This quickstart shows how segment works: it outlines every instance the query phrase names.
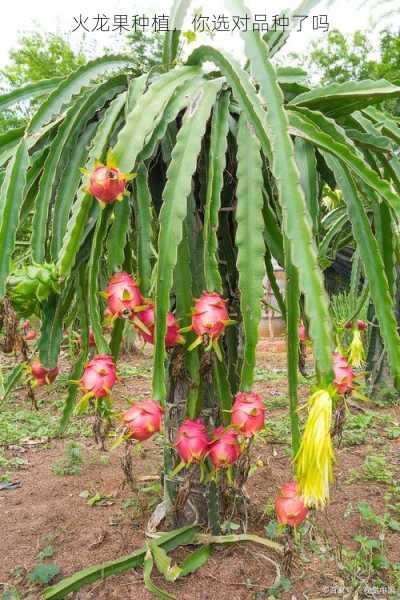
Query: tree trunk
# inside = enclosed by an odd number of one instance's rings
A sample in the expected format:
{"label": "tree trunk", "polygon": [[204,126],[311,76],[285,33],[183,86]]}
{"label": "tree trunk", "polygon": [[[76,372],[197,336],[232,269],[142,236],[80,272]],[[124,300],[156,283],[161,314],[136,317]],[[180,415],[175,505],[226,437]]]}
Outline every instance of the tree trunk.
{"label": "tree trunk", "polygon": [[[150,527],[154,529],[164,518],[167,528],[176,528],[187,524],[196,523],[216,534],[221,533],[221,525],[224,521],[239,522],[245,531],[247,520],[247,499],[244,489],[244,484],[247,479],[250,463],[250,445],[242,454],[233,472],[233,481],[229,483],[226,471],[220,468],[216,479],[204,484],[201,480],[201,470],[197,464],[190,465],[174,476],[169,475],[180,461],[174,447],[177,430],[186,415],[187,395],[192,383],[189,378],[184,365],[184,354],[180,347],[171,353],[169,364],[169,389],[164,419],[166,442],[164,453],[164,471],[162,477],[164,492],[164,499],[152,516]],[[217,358],[209,352],[203,352],[201,360],[201,383],[199,392],[201,396],[201,409],[199,417],[210,431],[223,422],[213,378],[213,361]]]}
{"label": "tree trunk", "polygon": [[[373,323],[369,336],[369,340],[367,362],[367,367],[369,374],[369,386],[370,394],[376,397],[384,396],[388,394],[396,393],[393,378],[391,374],[387,354],[384,347],[373,306],[371,303],[368,312],[368,321]],[[400,326],[400,267],[397,270],[397,276],[395,300],[395,310],[398,326]]]}

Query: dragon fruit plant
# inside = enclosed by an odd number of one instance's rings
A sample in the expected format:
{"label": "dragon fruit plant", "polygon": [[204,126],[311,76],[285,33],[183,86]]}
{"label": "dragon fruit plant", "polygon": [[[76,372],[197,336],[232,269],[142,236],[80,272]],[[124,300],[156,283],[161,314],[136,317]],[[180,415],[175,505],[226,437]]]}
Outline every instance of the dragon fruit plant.
{"label": "dragon fruit plant", "polygon": [[[399,213],[399,167],[397,125],[375,105],[400,95],[400,87],[384,81],[358,81],[311,88],[303,71],[271,62],[290,35],[290,30],[263,34],[250,25],[243,34],[245,59],[242,67],[227,52],[208,45],[197,47],[183,63],[179,40],[188,2],[174,0],[169,32],[165,33],[162,66],[138,75],[129,56],[107,56],[91,61],[66,77],[30,86],[37,108],[25,130],[4,155],[0,233],[0,299],[7,293],[21,318],[36,314],[42,323],[38,344],[39,360],[46,370],[56,368],[65,322],[70,326],[72,313],[83,340],[71,370],[62,420],[64,430],[73,412],[80,386],[89,403],[104,405],[115,382],[117,362],[125,329],[133,325],[154,344],[151,399],[159,408],[154,414],[149,406],[130,410],[125,426],[138,438],[157,430],[162,409],[165,440],[162,473],[164,499],[157,515],[183,524],[194,511],[197,523],[219,533],[221,522],[231,515],[226,473],[232,471],[235,493],[242,496],[250,441],[263,425],[264,407],[253,395],[259,325],[266,273],[286,323],[288,363],[288,399],[297,493],[307,507],[327,504],[333,475],[334,451],[330,431],[336,405],[353,384],[351,367],[358,353],[334,358],[335,341],[323,271],[338,251],[351,245],[361,264],[357,290],[365,285],[370,320],[376,324],[396,386],[400,384],[400,340],[395,316],[393,262]],[[304,428],[298,418],[298,373],[300,324],[303,318],[312,347],[315,376]],[[29,261],[16,267],[16,246],[29,208],[32,218]],[[274,275],[273,260],[286,270],[287,285],[283,296]],[[333,212],[321,202],[327,185],[341,201]],[[199,482],[200,463],[219,471],[219,479]],[[251,14],[241,0],[226,0],[231,14]],[[88,364],[90,326],[98,355]],[[24,87],[12,93],[13,102],[26,101],[28,91]],[[170,476],[180,459],[190,464],[175,478]],[[200,425],[188,425],[202,421],[211,439],[204,459],[205,435]],[[75,172],[65,175],[65,165],[76,165]],[[52,92],[37,105],[38,97],[50,88]],[[315,3],[302,3],[300,15]],[[359,319],[359,306],[350,320]],[[212,73],[202,65],[213,63]]]}

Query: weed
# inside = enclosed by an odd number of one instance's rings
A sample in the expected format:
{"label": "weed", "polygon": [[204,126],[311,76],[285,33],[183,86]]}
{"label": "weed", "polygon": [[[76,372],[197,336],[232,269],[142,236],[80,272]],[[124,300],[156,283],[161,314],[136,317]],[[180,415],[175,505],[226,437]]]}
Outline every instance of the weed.
{"label": "weed", "polygon": [[38,563],[27,575],[27,579],[31,582],[36,584],[45,585],[49,583],[59,574],[61,569],[57,564],[53,563]]}
{"label": "weed", "polygon": [[354,415],[350,413],[346,420],[343,433],[343,445],[347,446],[362,445],[366,440],[367,434],[373,422],[374,416],[372,413],[362,413]]}
{"label": "weed", "polygon": [[272,598],[280,598],[283,593],[288,592],[291,586],[291,583],[289,579],[285,577],[281,577],[280,579],[265,591],[266,595],[265,597]]}
{"label": "weed", "polygon": [[99,506],[110,506],[114,504],[113,498],[112,494],[103,494],[97,491],[91,492],[88,490],[84,490],[78,495],[87,500],[87,504],[92,507]]}
{"label": "weed", "polygon": [[387,463],[386,457],[381,454],[377,454],[373,453],[366,456],[363,464],[359,472],[353,469],[350,474],[349,482],[360,481],[374,481],[385,484],[391,484],[393,480],[393,473]]}
{"label": "weed", "polygon": [[288,400],[287,396],[281,395],[283,396],[276,396],[268,399],[267,406],[270,410],[280,409],[284,409],[288,407]]}
{"label": "weed", "polygon": [[162,488],[160,483],[161,482],[157,481],[151,484],[139,486],[138,490],[139,496],[141,499],[141,504],[146,506],[149,510],[153,509],[159,502],[161,498],[162,494]]}
{"label": "weed", "polygon": [[365,479],[372,481],[376,481],[389,484],[393,481],[393,473],[387,464],[387,461],[384,455],[375,454],[371,454],[366,457],[362,468]]}
{"label": "weed", "polygon": [[[2,406],[2,413],[0,421],[0,445],[16,444],[26,439],[32,439],[53,438],[58,435],[59,422],[62,405],[62,400],[50,403],[45,406],[41,406],[39,411],[31,411],[29,406],[21,407],[9,402]],[[66,433],[70,436],[78,435],[81,436],[89,436],[93,434],[89,420],[83,419],[75,419],[70,423]]]}
{"label": "weed", "polygon": [[118,373],[120,376],[127,377],[146,378],[150,378],[152,366],[146,364],[138,366],[134,366],[131,364],[123,362],[118,363]]}
{"label": "weed", "polygon": [[273,518],[275,514],[275,510],[274,503],[271,501],[270,501],[266,503],[263,512],[263,514],[268,517]]}
{"label": "weed", "polygon": [[49,545],[47,546],[46,546],[38,553],[37,558],[38,560],[42,561],[47,558],[51,558],[54,554],[54,550],[53,546]]}
{"label": "weed", "polygon": [[[387,583],[383,579],[392,579],[396,584],[399,572],[397,568],[398,563],[391,563],[387,558],[384,544],[388,533],[400,531],[400,522],[395,520],[387,509],[391,509],[390,505],[385,508],[381,514],[377,514],[368,502],[362,501],[357,504],[357,509],[365,522],[380,529],[377,538],[359,535],[353,538],[360,545],[356,551],[343,549],[343,569],[350,579],[350,583],[353,590],[359,589],[365,593],[374,588],[384,590],[389,590]],[[385,495],[385,502],[390,495]]]}
{"label": "weed", "polygon": [[8,590],[7,590],[2,594],[1,599],[2,600],[22,600],[22,598],[19,593],[17,589],[13,588]]}
{"label": "weed", "polygon": [[82,467],[84,460],[82,453],[82,447],[78,442],[70,441],[67,446],[65,452],[65,456],[57,461],[52,465],[52,469],[55,474],[59,476],[65,476],[78,475],[81,473]]}
{"label": "weed", "polygon": [[386,434],[388,438],[394,440],[400,438],[400,425],[394,425],[394,426],[389,428],[386,430]]}
{"label": "weed", "polygon": [[374,525],[379,526],[382,530],[383,533],[386,528],[392,531],[399,532],[400,530],[400,522],[393,518],[388,512],[384,511],[382,515],[376,514],[373,509],[368,502],[363,501],[358,503],[357,508],[364,520]]}
{"label": "weed", "polygon": [[110,462],[111,458],[109,454],[103,452],[99,452],[101,451],[93,453],[90,457],[90,463],[96,465],[107,466]]}
{"label": "weed", "polygon": [[11,469],[15,470],[22,469],[26,467],[28,463],[28,461],[19,457],[13,457],[9,459],[3,454],[0,453],[0,469]]}
{"label": "weed", "polygon": [[374,400],[377,405],[384,406],[399,406],[400,400],[398,391],[393,388],[387,387],[381,387],[375,396]]}
{"label": "weed", "polygon": [[287,376],[286,370],[282,369],[271,369],[260,367],[256,367],[255,372],[255,378],[254,376],[255,381],[284,381]]}
{"label": "weed", "polygon": [[275,443],[289,444],[290,438],[290,423],[288,415],[282,415],[276,420],[268,420],[265,427],[264,431],[260,435],[267,438]]}
{"label": "weed", "polygon": [[359,535],[353,538],[359,544],[359,548],[355,551],[346,549],[342,550],[344,559],[343,566],[345,573],[349,576],[352,589],[355,590],[367,585],[380,586],[384,585],[384,581],[380,578],[379,573],[383,570],[387,570],[389,566],[389,562],[385,555],[383,542],[380,540]]}

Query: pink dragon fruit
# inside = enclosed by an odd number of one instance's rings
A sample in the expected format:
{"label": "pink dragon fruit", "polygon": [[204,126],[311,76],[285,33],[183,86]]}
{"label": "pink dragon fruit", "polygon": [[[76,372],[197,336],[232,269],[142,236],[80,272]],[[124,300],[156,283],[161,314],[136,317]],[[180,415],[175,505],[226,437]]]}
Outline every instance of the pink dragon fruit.
{"label": "pink dragon fruit", "polygon": [[36,339],[37,337],[37,332],[35,329],[31,328],[31,325],[29,320],[25,320],[22,326],[23,334],[22,336],[24,341],[31,341]]}
{"label": "pink dragon fruit", "polygon": [[226,301],[217,292],[204,292],[201,296],[195,303],[192,315],[192,328],[195,334],[200,337],[207,336],[212,340],[216,340],[220,337],[229,321],[229,315],[226,306]]}
{"label": "pink dragon fruit", "polygon": [[59,371],[58,367],[51,369],[47,369],[43,366],[39,360],[35,360],[30,364],[29,370],[31,374],[34,381],[33,385],[36,387],[41,386],[52,383],[56,378]]}
{"label": "pink dragon fruit", "polygon": [[34,329],[30,330],[29,330],[24,334],[23,339],[26,341],[32,341],[36,339],[37,338],[37,334],[36,330],[32,330]]}
{"label": "pink dragon fruit", "polygon": [[184,344],[184,337],[180,334],[180,330],[179,325],[173,313],[168,312],[167,317],[167,330],[165,338],[166,347],[173,347],[179,344]]}
{"label": "pink dragon fruit", "polygon": [[298,492],[297,484],[294,480],[283,485],[279,492],[275,502],[275,509],[277,517],[279,523],[292,526],[293,527],[300,525],[306,518],[308,514],[308,510]]}
{"label": "pink dragon fruit", "polygon": [[367,323],[366,322],[362,320],[358,320],[357,323],[357,327],[359,331],[365,331],[368,327]]}
{"label": "pink dragon fruit", "polygon": [[102,398],[108,396],[116,380],[116,368],[112,356],[105,354],[100,354],[95,356],[87,363],[80,381],[80,388],[88,397]]}
{"label": "pink dragon fruit", "polygon": [[[89,327],[88,334],[88,344],[89,348],[93,348],[96,347],[96,344],[93,331],[91,327]],[[79,346],[82,346],[82,336],[80,333],[77,339],[77,342]]]}
{"label": "pink dragon fruit", "polygon": [[239,392],[235,398],[232,409],[232,425],[236,426],[242,434],[248,437],[261,430],[264,426],[265,414],[266,410],[262,399],[260,395],[254,392]]}
{"label": "pink dragon fruit", "polygon": [[88,334],[88,343],[89,347],[95,347],[96,345],[94,334],[92,329],[90,326]]}
{"label": "pink dragon fruit", "polygon": [[137,283],[130,274],[123,272],[118,272],[112,276],[104,293],[107,300],[107,308],[109,312],[113,317],[130,318],[133,313],[144,309],[144,301]]}
{"label": "pink dragon fruit", "polygon": [[334,384],[336,389],[338,393],[342,395],[350,391],[351,391],[354,377],[354,373],[346,358],[340,354],[335,352],[333,355],[333,367],[335,375]]}
{"label": "pink dragon fruit", "polygon": [[190,464],[194,462],[200,462],[205,456],[208,450],[209,440],[206,428],[200,420],[195,420],[185,419],[179,428],[177,433],[176,444],[177,451],[182,461],[186,464]]}
{"label": "pink dragon fruit", "polygon": [[122,199],[126,192],[127,183],[134,177],[134,174],[124,173],[118,169],[111,151],[108,151],[106,164],[97,161],[94,169],[91,173],[85,169],[80,170],[89,177],[89,182],[87,192],[95,197],[102,205],[111,204]]}
{"label": "pink dragon fruit", "polygon": [[241,447],[238,438],[238,432],[232,429],[225,429],[222,425],[213,431],[209,445],[208,454],[215,468],[223,468],[228,467],[237,461],[241,453]]}
{"label": "pink dragon fruit", "polygon": [[160,431],[163,413],[163,410],[159,404],[153,400],[143,400],[132,405],[128,410],[124,412],[122,418],[128,429],[130,437],[131,437],[139,441],[143,441],[149,438],[155,433]]}
{"label": "pink dragon fruit", "polygon": [[[137,319],[135,325],[138,332],[146,342],[154,344],[155,311],[153,302],[137,314]],[[176,320],[174,315],[170,312],[167,313],[167,330],[165,338],[165,343],[166,347],[173,347],[184,342],[184,338],[180,333],[178,322]],[[141,322],[145,327],[143,328],[139,326]],[[138,325],[138,319],[140,322]]]}
{"label": "pink dragon fruit", "polygon": [[365,321],[361,320],[357,320],[356,324],[354,325],[352,321],[349,321],[344,324],[345,329],[352,329],[356,327],[359,331],[364,331],[367,329],[368,325]]}

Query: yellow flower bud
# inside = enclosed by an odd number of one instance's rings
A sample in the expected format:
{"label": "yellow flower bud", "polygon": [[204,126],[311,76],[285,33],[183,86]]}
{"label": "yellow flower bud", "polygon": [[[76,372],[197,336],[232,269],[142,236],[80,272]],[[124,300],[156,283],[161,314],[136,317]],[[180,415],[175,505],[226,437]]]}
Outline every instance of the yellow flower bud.
{"label": "yellow flower bud", "polygon": [[348,359],[350,364],[355,367],[361,367],[365,360],[365,353],[360,331],[358,329],[354,329],[353,333],[353,337],[350,346],[349,355]]}

